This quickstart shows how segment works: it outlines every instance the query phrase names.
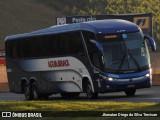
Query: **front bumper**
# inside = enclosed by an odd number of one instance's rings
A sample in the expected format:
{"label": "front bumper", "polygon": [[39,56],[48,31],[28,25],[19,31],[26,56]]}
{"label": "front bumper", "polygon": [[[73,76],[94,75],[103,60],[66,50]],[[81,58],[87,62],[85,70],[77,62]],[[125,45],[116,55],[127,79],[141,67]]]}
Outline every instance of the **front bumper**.
{"label": "front bumper", "polygon": [[134,73],[120,74],[114,74],[101,72],[99,75],[99,77],[96,82],[97,83],[96,86],[96,90],[94,90],[100,93],[115,92],[124,91],[128,89],[136,89],[147,88],[151,87],[152,83],[152,77],[151,70],[149,69],[144,71]]}
{"label": "front bumper", "polygon": [[134,81],[127,81],[129,82],[123,81],[125,82],[121,81],[120,82],[114,81],[110,81],[102,79],[104,80],[101,80],[101,89],[99,89],[100,94],[101,93],[112,92],[116,92],[123,91],[129,89],[136,89],[147,88],[151,87],[152,83],[150,78],[145,78],[140,80]]}

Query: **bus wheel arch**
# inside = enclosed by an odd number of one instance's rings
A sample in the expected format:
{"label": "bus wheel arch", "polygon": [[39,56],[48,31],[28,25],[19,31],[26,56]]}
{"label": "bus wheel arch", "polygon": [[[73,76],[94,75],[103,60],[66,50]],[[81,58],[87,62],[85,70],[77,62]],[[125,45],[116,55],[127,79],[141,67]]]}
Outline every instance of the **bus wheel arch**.
{"label": "bus wheel arch", "polygon": [[90,83],[89,78],[85,77],[82,79],[83,92],[87,93],[86,94],[88,99],[94,99],[98,97],[98,93],[96,93],[95,94],[94,89],[92,85],[94,84],[91,84],[91,81]]}
{"label": "bus wheel arch", "polygon": [[29,83],[31,87],[33,83],[38,81],[35,79],[37,78],[30,78],[30,82]]}

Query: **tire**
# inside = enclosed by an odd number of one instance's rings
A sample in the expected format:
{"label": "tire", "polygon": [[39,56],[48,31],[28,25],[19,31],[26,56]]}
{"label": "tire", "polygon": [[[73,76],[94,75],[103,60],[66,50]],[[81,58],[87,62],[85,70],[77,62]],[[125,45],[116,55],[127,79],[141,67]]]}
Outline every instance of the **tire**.
{"label": "tire", "polygon": [[135,95],[136,91],[136,89],[127,89],[129,90],[125,90],[125,92],[126,96],[130,97]]}
{"label": "tire", "polygon": [[41,99],[41,96],[39,92],[37,84],[34,82],[33,81],[32,88],[32,96],[33,100],[37,100]]}
{"label": "tire", "polygon": [[81,94],[79,93],[60,93],[63,99],[64,98],[74,98],[79,96]]}
{"label": "tire", "polygon": [[32,100],[32,95],[31,90],[32,92],[30,85],[26,83],[25,83],[23,87],[24,93],[26,100]]}
{"label": "tire", "polygon": [[88,100],[89,99],[96,99],[98,97],[98,93],[94,93],[90,84],[89,83],[86,87],[86,91],[85,89]]}

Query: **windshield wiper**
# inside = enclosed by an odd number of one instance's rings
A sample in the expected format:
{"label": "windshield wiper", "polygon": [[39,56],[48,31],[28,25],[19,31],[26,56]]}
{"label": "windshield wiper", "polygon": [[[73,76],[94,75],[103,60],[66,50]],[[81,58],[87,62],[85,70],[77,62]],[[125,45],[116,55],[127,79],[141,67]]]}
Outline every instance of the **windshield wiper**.
{"label": "windshield wiper", "polygon": [[134,57],[132,53],[131,55],[130,49],[127,49],[125,41],[123,41],[123,44],[126,51],[124,54],[119,67],[117,71],[118,72],[121,70],[122,66],[123,65],[126,58],[127,58],[127,61],[129,69],[130,69],[129,61],[129,57],[131,57],[134,63],[141,72],[141,68],[139,64],[135,58]]}
{"label": "windshield wiper", "polygon": [[[134,57],[132,53],[131,55],[130,49],[126,50],[129,51],[125,54],[124,55],[122,59],[119,67],[117,71],[119,72],[121,69],[124,62],[126,58],[127,57],[127,61],[129,57],[128,56],[129,54],[130,58],[132,58],[132,59],[134,63],[141,72],[141,68],[139,64],[135,58]],[[127,54],[128,54],[128,55],[127,55]]]}
{"label": "windshield wiper", "polygon": [[127,55],[128,54],[124,54],[119,67],[118,69],[118,73],[121,69],[123,64],[125,59],[126,59]]}
{"label": "windshield wiper", "polygon": [[141,68],[139,64],[135,58],[134,59],[133,53],[132,55],[129,48],[128,50],[129,56],[130,56],[137,67],[141,72]]}
{"label": "windshield wiper", "polygon": [[124,50],[127,52],[124,52],[123,59],[122,57],[120,65],[117,71],[119,73],[126,58],[127,58],[128,65],[129,67],[129,62],[127,56],[128,58],[128,55],[125,41],[123,41]]}

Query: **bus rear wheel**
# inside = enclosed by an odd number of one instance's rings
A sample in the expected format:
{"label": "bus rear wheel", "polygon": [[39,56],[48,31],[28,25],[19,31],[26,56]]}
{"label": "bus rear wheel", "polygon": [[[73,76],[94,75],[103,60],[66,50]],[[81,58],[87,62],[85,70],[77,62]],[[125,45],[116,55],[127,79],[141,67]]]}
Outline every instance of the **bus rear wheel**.
{"label": "bus rear wheel", "polygon": [[74,98],[79,96],[81,94],[79,93],[60,93],[63,99],[64,98]]}
{"label": "bus rear wheel", "polygon": [[98,97],[98,93],[94,93],[92,89],[91,84],[88,84],[86,87],[86,91],[85,89],[88,100],[89,99],[96,99]]}
{"label": "bus rear wheel", "polygon": [[129,90],[125,90],[125,94],[129,97],[134,96],[136,91],[136,89],[127,89]]}
{"label": "bus rear wheel", "polygon": [[32,88],[32,94],[33,100],[38,100],[42,97],[41,96],[39,92],[37,84],[34,82],[33,81]]}
{"label": "bus rear wheel", "polygon": [[24,93],[26,100],[32,100],[31,88],[29,84],[25,83],[23,87]]}

